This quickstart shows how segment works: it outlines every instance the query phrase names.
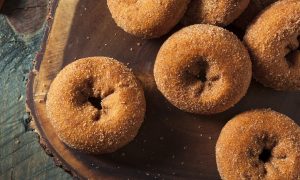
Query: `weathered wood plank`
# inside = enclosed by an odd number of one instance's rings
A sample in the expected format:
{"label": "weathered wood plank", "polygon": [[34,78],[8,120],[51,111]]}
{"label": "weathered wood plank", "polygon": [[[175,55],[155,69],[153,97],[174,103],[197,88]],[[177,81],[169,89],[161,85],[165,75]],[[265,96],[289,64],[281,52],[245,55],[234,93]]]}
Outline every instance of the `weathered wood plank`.
{"label": "weathered wood plank", "polygon": [[[32,62],[40,48],[41,41],[45,30],[45,19],[47,12],[47,1],[29,0],[11,0],[4,3],[4,12],[10,16],[0,14],[0,179],[71,179],[70,175],[60,168],[56,166],[52,158],[46,154],[44,150],[39,143],[39,138],[37,134],[31,131],[28,127],[29,119],[25,109],[25,88],[28,74],[32,67]],[[35,14],[40,14],[41,16],[32,17]]]}

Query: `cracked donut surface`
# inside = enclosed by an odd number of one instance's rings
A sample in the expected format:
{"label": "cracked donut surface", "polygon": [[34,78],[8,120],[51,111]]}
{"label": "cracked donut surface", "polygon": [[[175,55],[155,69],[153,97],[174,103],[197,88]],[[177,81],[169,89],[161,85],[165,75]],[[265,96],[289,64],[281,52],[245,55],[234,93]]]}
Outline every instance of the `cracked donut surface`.
{"label": "cracked donut surface", "polygon": [[107,4],[113,18],[118,26],[122,28],[125,31],[136,36],[146,38],[156,38],[161,36],[169,32],[180,20],[184,14],[187,8],[187,6],[190,0],[108,0]]}
{"label": "cracked donut surface", "polygon": [[154,76],[158,88],[167,99],[174,105],[180,109],[189,112],[201,114],[212,114],[224,111],[235,104],[245,95],[250,83],[252,71],[250,58],[246,49],[234,34],[222,28],[210,25],[194,25],[184,28],[173,35],[164,43],[158,53],[154,67]]}
{"label": "cracked donut surface", "polygon": [[249,50],[253,64],[254,77],[265,86],[278,90],[300,90],[300,52],[299,48],[300,34],[300,1],[296,0],[286,0],[284,1],[280,1],[273,4],[269,7],[259,16],[257,18],[252,25],[250,25],[244,37],[244,41]]}
{"label": "cracked donut surface", "polygon": [[146,107],[143,89],[138,81],[130,70],[126,66],[111,58],[103,57],[91,57],[78,60],[68,65],[59,73],[52,83],[49,90],[46,103],[47,115],[58,136],[64,143],[73,148],[88,153],[105,153],[112,152],[129,143],[136,135],[143,121]]}
{"label": "cracked donut surface", "polygon": [[235,180],[243,179],[248,180],[252,179],[263,180],[300,179],[300,127],[292,120],[288,117],[284,115],[269,109],[259,109],[242,113],[230,120],[224,127],[221,132],[216,145],[216,158],[218,169],[222,179]]}

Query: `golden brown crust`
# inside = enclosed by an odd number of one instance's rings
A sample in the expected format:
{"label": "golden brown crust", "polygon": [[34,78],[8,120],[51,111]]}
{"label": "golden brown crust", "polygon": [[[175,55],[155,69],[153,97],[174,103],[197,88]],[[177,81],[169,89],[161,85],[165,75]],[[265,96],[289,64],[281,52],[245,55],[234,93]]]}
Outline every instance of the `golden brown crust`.
{"label": "golden brown crust", "polygon": [[243,30],[245,30],[247,27],[258,14],[268,6],[273,3],[279,0],[250,0],[249,4],[243,13],[235,20],[233,24],[237,27]]}
{"label": "golden brown crust", "polygon": [[[131,71],[122,64],[113,59],[105,57],[91,57],[78,60],[65,67],[57,76],[52,83],[47,96],[46,108],[49,119],[60,139],[69,146],[78,150],[89,153],[105,153],[114,151],[130,142],[136,135],[143,121],[146,107],[143,89]],[[101,98],[101,107],[96,106],[93,98],[97,98],[99,103]]]}
{"label": "golden brown crust", "polygon": [[171,30],[180,20],[184,14],[187,8],[187,6],[190,0],[166,0],[162,1],[152,0],[108,0],[107,2],[108,6],[113,18],[118,26],[119,26],[127,32],[136,36],[146,38],[154,38],[159,37],[165,34]]}
{"label": "golden brown crust", "polygon": [[216,145],[216,160],[221,177],[225,180],[238,180],[242,179],[265,180],[300,179],[300,127],[292,121],[289,117],[269,109],[261,109],[246,112],[236,116],[226,124],[222,130]]}
{"label": "golden brown crust", "polygon": [[277,2],[268,7],[249,27],[244,38],[244,41],[250,52],[253,64],[254,76],[257,80],[266,86],[271,87],[277,90],[300,90],[300,53],[299,49],[300,21],[300,1],[296,0],[286,0]]}
{"label": "golden brown crust", "polygon": [[249,2],[249,0],[219,0],[215,1],[209,0],[192,0],[188,7],[188,9],[184,17],[183,22],[185,24],[201,24],[201,23],[221,26],[225,26],[229,24],[235,20],[246,8]]}
{"label": "golden brown crust", "polygon": [[162,46],[158,53],[154,67],[154,74],[156,83],[158,88],[167,99],[174,105],[180,109],[189,112],[203,114],[211,114],[221,112],[231,107],[239,101],[246,93],[250,83],[252,71],[250,58],[246,49],[234,34],[222,28],[210,25],[194,25],[184,28],[170,37]]}

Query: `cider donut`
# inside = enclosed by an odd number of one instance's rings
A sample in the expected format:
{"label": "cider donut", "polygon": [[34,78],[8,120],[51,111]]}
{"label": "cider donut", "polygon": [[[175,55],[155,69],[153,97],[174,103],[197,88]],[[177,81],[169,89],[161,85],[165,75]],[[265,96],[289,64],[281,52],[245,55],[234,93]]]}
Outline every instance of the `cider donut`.
{"label": "cider donut", "polygon": [[286,0],[284,1],[278,1],[267,8],[249,27],[244,37],[244,41],[250,53],[253,63],[254,77],[265,86],[278,90],[300,90],[300,53],[299,49],[300,33],[300,0]]}
{"label": "cider donut", "polygon": [[246,112],[236,116],[225,125],[221,132],[216,145],[216,159],[217,165],[221,178],[225,180],[255,179],[256,180],[279,180],[288,179],[292,180],[300,179],[300,127],[296,124],[289,117],[269,109],[261,109]]}
{"label": "cider donut", "polygon": [[249,0],[219,0],[215,1],[209,0],[192,0],[188,7],[188,9],[183,19],[183,24],[191,25],[192,24],[209,24],[221,26],[225,26],[233,22],[246,8],[249,2]]}
{"label": "cider donut", "polygon": [[47,115],[59,138],[70,147],[83,152],[96,154],[113,152],[130,142],[136,136],[144,118],[146,104],[143,89],[133,74],[126,66],[111,58],[103,57],[90,57],[78,60],[68,65],[59,73],[52,83],[49,90],[46,103]]}
{"label": "cider donut", "polygon": [[161,92],[173,105],[182,110],[193,113],[202,114],[212,114],[224,111],[236,104],[246,93],[250,83],[252,74],[251,65],[251,60],[245,47],[234,34],[222,28],[210,25],[201,24],[203,25],[194,25],[184,28],[170,37],[162,46],[159,51],[154,67],[154,75],[157,86]]}
{"label": "cider donut", "polygon": [[113,18],[118,26],[128,33],[132,34],[139,37],[148,38],[156,38],[161,36],[169,32],[180,20],[184,14],[187,8],[187,6],[190,0],[165,0],[161,1],[153,0],[107,0],[107,4]]}

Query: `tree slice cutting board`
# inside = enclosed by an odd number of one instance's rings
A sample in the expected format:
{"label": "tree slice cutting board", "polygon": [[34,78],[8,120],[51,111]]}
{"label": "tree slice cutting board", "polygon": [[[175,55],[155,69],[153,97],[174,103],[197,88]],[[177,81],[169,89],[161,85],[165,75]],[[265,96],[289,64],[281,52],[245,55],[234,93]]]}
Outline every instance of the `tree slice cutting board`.
{"label": "tree slice cutting board", "polygon": [[[222,128],[229,119],[241,112],[256,108],[271,108],[289,116],[300,123],[300,94],[291,92],[279,92],[266,88],[255,82],[252,83],[248,93],[235,107],[223,113],[211,116],[201,116],[183,112],[168,103],[157,89],[153,77],[153,66],[156,55],[161,45],[172,32],[162,38],[151,40],[145,40],[133,37],[117,27],[110,15],[105,0],[62,0],[53,2],[54,10],[50,16],[50,20],[54,14],[54,20],[51,24],[51,30],[47,33],[42,52],[37,56],[34,70],[30,75],[27,90],[27,105],[33,119],[34,127],[39,134],[47,152],[52,154],[66,170],[70,171],[73,175],[81,178],[100,179],[198,179],[220,179],[215,162],[215,144]],[[45,104],[48,90],[52,80],[63,67],[76,60],[87,56],[108,56],[118,59],[129,66],[144,85],[147,104],[147,110],[145,120],[135,140],[128,145],[114,153],[102,155],[89,155],[70,149],[59,140],[46,115]],[[173,32],[181,27],[177,26]]]}

